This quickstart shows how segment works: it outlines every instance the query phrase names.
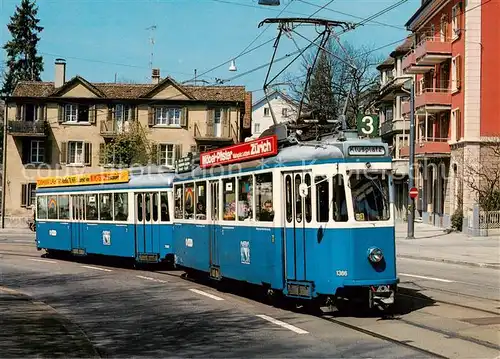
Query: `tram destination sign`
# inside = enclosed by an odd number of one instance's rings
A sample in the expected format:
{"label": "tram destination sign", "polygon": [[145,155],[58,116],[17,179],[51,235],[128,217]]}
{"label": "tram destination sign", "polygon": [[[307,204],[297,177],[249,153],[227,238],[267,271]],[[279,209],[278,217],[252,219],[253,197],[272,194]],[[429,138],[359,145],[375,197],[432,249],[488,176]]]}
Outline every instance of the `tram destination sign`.
{"label": "tram destination sign", "polygon": [[260,158],[277,155],[278,151],[277,136],[274,135],[239,144],[218,149],[200,154],[200,167],[205,168],[211,167],[217,165],[222,165],[247,161]]}
{"label": "tram destination sign", "polygon": [[54,187],[69,186],[88,185],[122,183],[129,181],[129,174],[127,170],[117,171],[97,173],[80,174],[54,177],[45,177],[37,179],[37,188],[46,187]]}
{"label": "tram destination sign", "polygon": [[383,156],[386,154],[385,147],[383,146],[368,146],[357,145],[353,146],[349,146],[348,149],[348,155],[351,156]]}

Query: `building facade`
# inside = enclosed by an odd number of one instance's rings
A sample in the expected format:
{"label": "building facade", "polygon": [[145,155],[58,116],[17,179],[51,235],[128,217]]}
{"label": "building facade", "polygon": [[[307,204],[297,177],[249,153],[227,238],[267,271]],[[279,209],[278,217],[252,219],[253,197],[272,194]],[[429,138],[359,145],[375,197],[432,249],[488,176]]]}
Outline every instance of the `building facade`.
{"label": "building facade", "polygon": [[271,114],[271,107],[277,122],[280,123],[287,121],[294,121],[297,117],[297,105],[290,97],[281,91],[276,90],[269,94],[269,103],[265,96],[252,104],[252,124],[251,128],[252,138],[257,138],[267,129],[273,125],[273,120]]}
{"label": "building facade", "polygon": [[388,143],[393,159],[393,167],[395,190],[396,220],[406,220],[408,199],[408,178],[409,168],[408,159],[401,156],[400,151],[409,144],[409,133],[410,123],[408,114],[403,113],[403,105],[408,99],[408,94],[403,91],[402,87],[407,83],[413,79],[413,76],[405,75],[402,68],[402,57],[410,50],[412,42],[412,37],[410,36],[399,46],[394,50],[386,60],[377,67],[380,73],[380,90],[377,102],[377,108],[379,109],[380,127],[379,132],[384,142]]}
{"label": "building facade", "polygon": [[95,172],[117,164],[105,149],[119,135],[132,130],[141,132],[150,146],[151,156],[150,163],[174,168],[176,160],[190,152],[196,152],[240,142],[249,130],[250,121],[251,95],[241,86],[192,86],[182,85],[169,77],[160,80],[159,70],[153,70],[153,84],[91,83],[78,75],[67,82],[65,78],[66,64],[64,60],[56,60],[55,82],[20,82],[6,102],[5,118],[7,122],[5,178],[5,218],[22,220],[31,214],[37,177]]}
{"label": "building facade", "polygon": [[[477,193],[470,188],[467,168],[474,166],[487,166],[491,159],[483,144],[500,136],[500,122],[496,106],[500,98],[500,93],[497,85],[500,80],[500,62],[496,56],[500,35],[496,22],[500,14],[500,0],[423,0],[420,7],[405,25],[412,33],[413,42],[401,61],[402,74],[414,77],[415,95],[416,141],[415,153],[417,162],[416,183],[419,190],[417,209],[424,222],[449,228],[451,216],[457,211],[467,214],[477,202]],[[401,113],[404,118],[410,115],[410,102],[404,101],[401,105]],[[409,158],[409,146],[402,146],[399,151],[400,158]]]}

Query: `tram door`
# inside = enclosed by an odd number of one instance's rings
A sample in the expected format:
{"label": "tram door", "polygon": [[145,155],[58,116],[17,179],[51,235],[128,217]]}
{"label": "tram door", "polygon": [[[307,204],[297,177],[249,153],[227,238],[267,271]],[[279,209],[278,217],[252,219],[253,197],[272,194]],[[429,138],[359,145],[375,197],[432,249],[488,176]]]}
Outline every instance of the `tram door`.
{"label": "tram door", "polygon": [[135,210],[136,214],[135,219],[136,255],[139,260],[149,261],[153,261],[157,260],[156,254],[159,254],[159,226],[154,224],[158,222],[158,193],[152,193],[147,192],[143,193],[135,193]]}
{"label": "tram door", "polygon": [[288,172],[284,174],[284,183],[285,199],[284,203],[285,241],[286,269],[286,276],[288,280],[294,280],[301,281],[307,279],[306,266],[307,237],[313,231],[306,228],[307,223],[311,222],[312,209],[311,208],[311,174],[302,172]]}
{"label": "tram door", "polygon": [[[217,222],[219,219],[220,212],[219,207],[219,181],[210,181],[210,194],[211,192],[210,207],[211,223],[209,243],[209,253],[210,267],[220,265],[219,258],[218,246],[217,231]],[[211,275],[217,277],[219,273],[212,273],[211,269]]]}
{"label": "tram door", "polygon": [[71,223],[71,244],[72,252],[76,254],[84,254],[84,237],[85,215],[85,195],[72,195],[72,217],[73,221]]}

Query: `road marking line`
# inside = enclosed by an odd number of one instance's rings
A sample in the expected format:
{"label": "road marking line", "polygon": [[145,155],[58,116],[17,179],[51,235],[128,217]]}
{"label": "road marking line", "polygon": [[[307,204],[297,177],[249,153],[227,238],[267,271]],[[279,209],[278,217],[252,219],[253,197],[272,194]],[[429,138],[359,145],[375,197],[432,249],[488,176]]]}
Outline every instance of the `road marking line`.
{"label": "road marking line", "polygon": [[188,289],[191,291],[198,294],[203,295],[210,298],[215,300],[220,301],[224,300],[224,299],[219,297],[205,292],[197,289]]}
{"label": "road marking line", "polygon": [[28,259],[28,260],[37,262],[48,263],[52,264],[56,264],[59,262],[49,260],[39,259]]}
{"label": "road marking line", "polygon": [[455,281],[444,279],[438,278],[425,276],[402,273],[399,273],[399,275],[404,276],[417,278],[422,279],[426,279],[441,282],[448,283],[452,283]]}
{"label": "road marking line", "polygon": [[82,266],[82,267],[90,269],[98,270],[107,272],[111,272],[113,270],[102,268],[91,266],[84,266],[86,265]]}
{"label": "road marking line", "polygon": [[281,321],[273,318],[266,315],[258,315],[256,316],[260,318],[282,327],[290,330],[298,334],[308,334],[308,332],[304,330],[287,323]]}
{"label": "road marking line", "polygon": [[151,281],[162,283],[167,283],[167,281],[164,281],[162,280],[149,277],[137,275],[136,277],[139,278]]}

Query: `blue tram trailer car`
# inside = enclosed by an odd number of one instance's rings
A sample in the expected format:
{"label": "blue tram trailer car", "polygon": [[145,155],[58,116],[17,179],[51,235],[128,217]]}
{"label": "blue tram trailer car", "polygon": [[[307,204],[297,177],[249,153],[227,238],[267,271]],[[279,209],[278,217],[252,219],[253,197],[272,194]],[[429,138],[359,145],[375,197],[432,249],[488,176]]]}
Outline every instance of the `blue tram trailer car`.
{"label": "blue tram trailer car", "polygon": [[207,272],[215,280],[226,278],[264,286],[270,294],[280,293],[288,297],[325,303],[345,303],[345,299],[362,301],[370,306],[387,307],[393,303],[397,283],[395,243],[394,210],[392,191],[392,165],[386,144],[373,140],[358,140],[340,141],[332,137],[316,144],[295,145],[278,149],[276,135],[206,153],[200,156],[201,167],[174,179],[174,205],[173,234],[176,265],[191,270]]}
{"label": "blue tram trailer car", "polygon": [[[150,262],[173,261],[171,210],[173,173],[165,173],[149,168],[139,169],[61,177],[57,178],[39,179],[36,194],[37,207],[36,214],[36,245],[38,250],[44,250],[50,254],[66,252],[76,255],[99,255],[129,258],[139,262]],[[103,176],[115,176],[113,183],[106,183]],[[98,178],[98,184],[92,184],[92,178]]]}

